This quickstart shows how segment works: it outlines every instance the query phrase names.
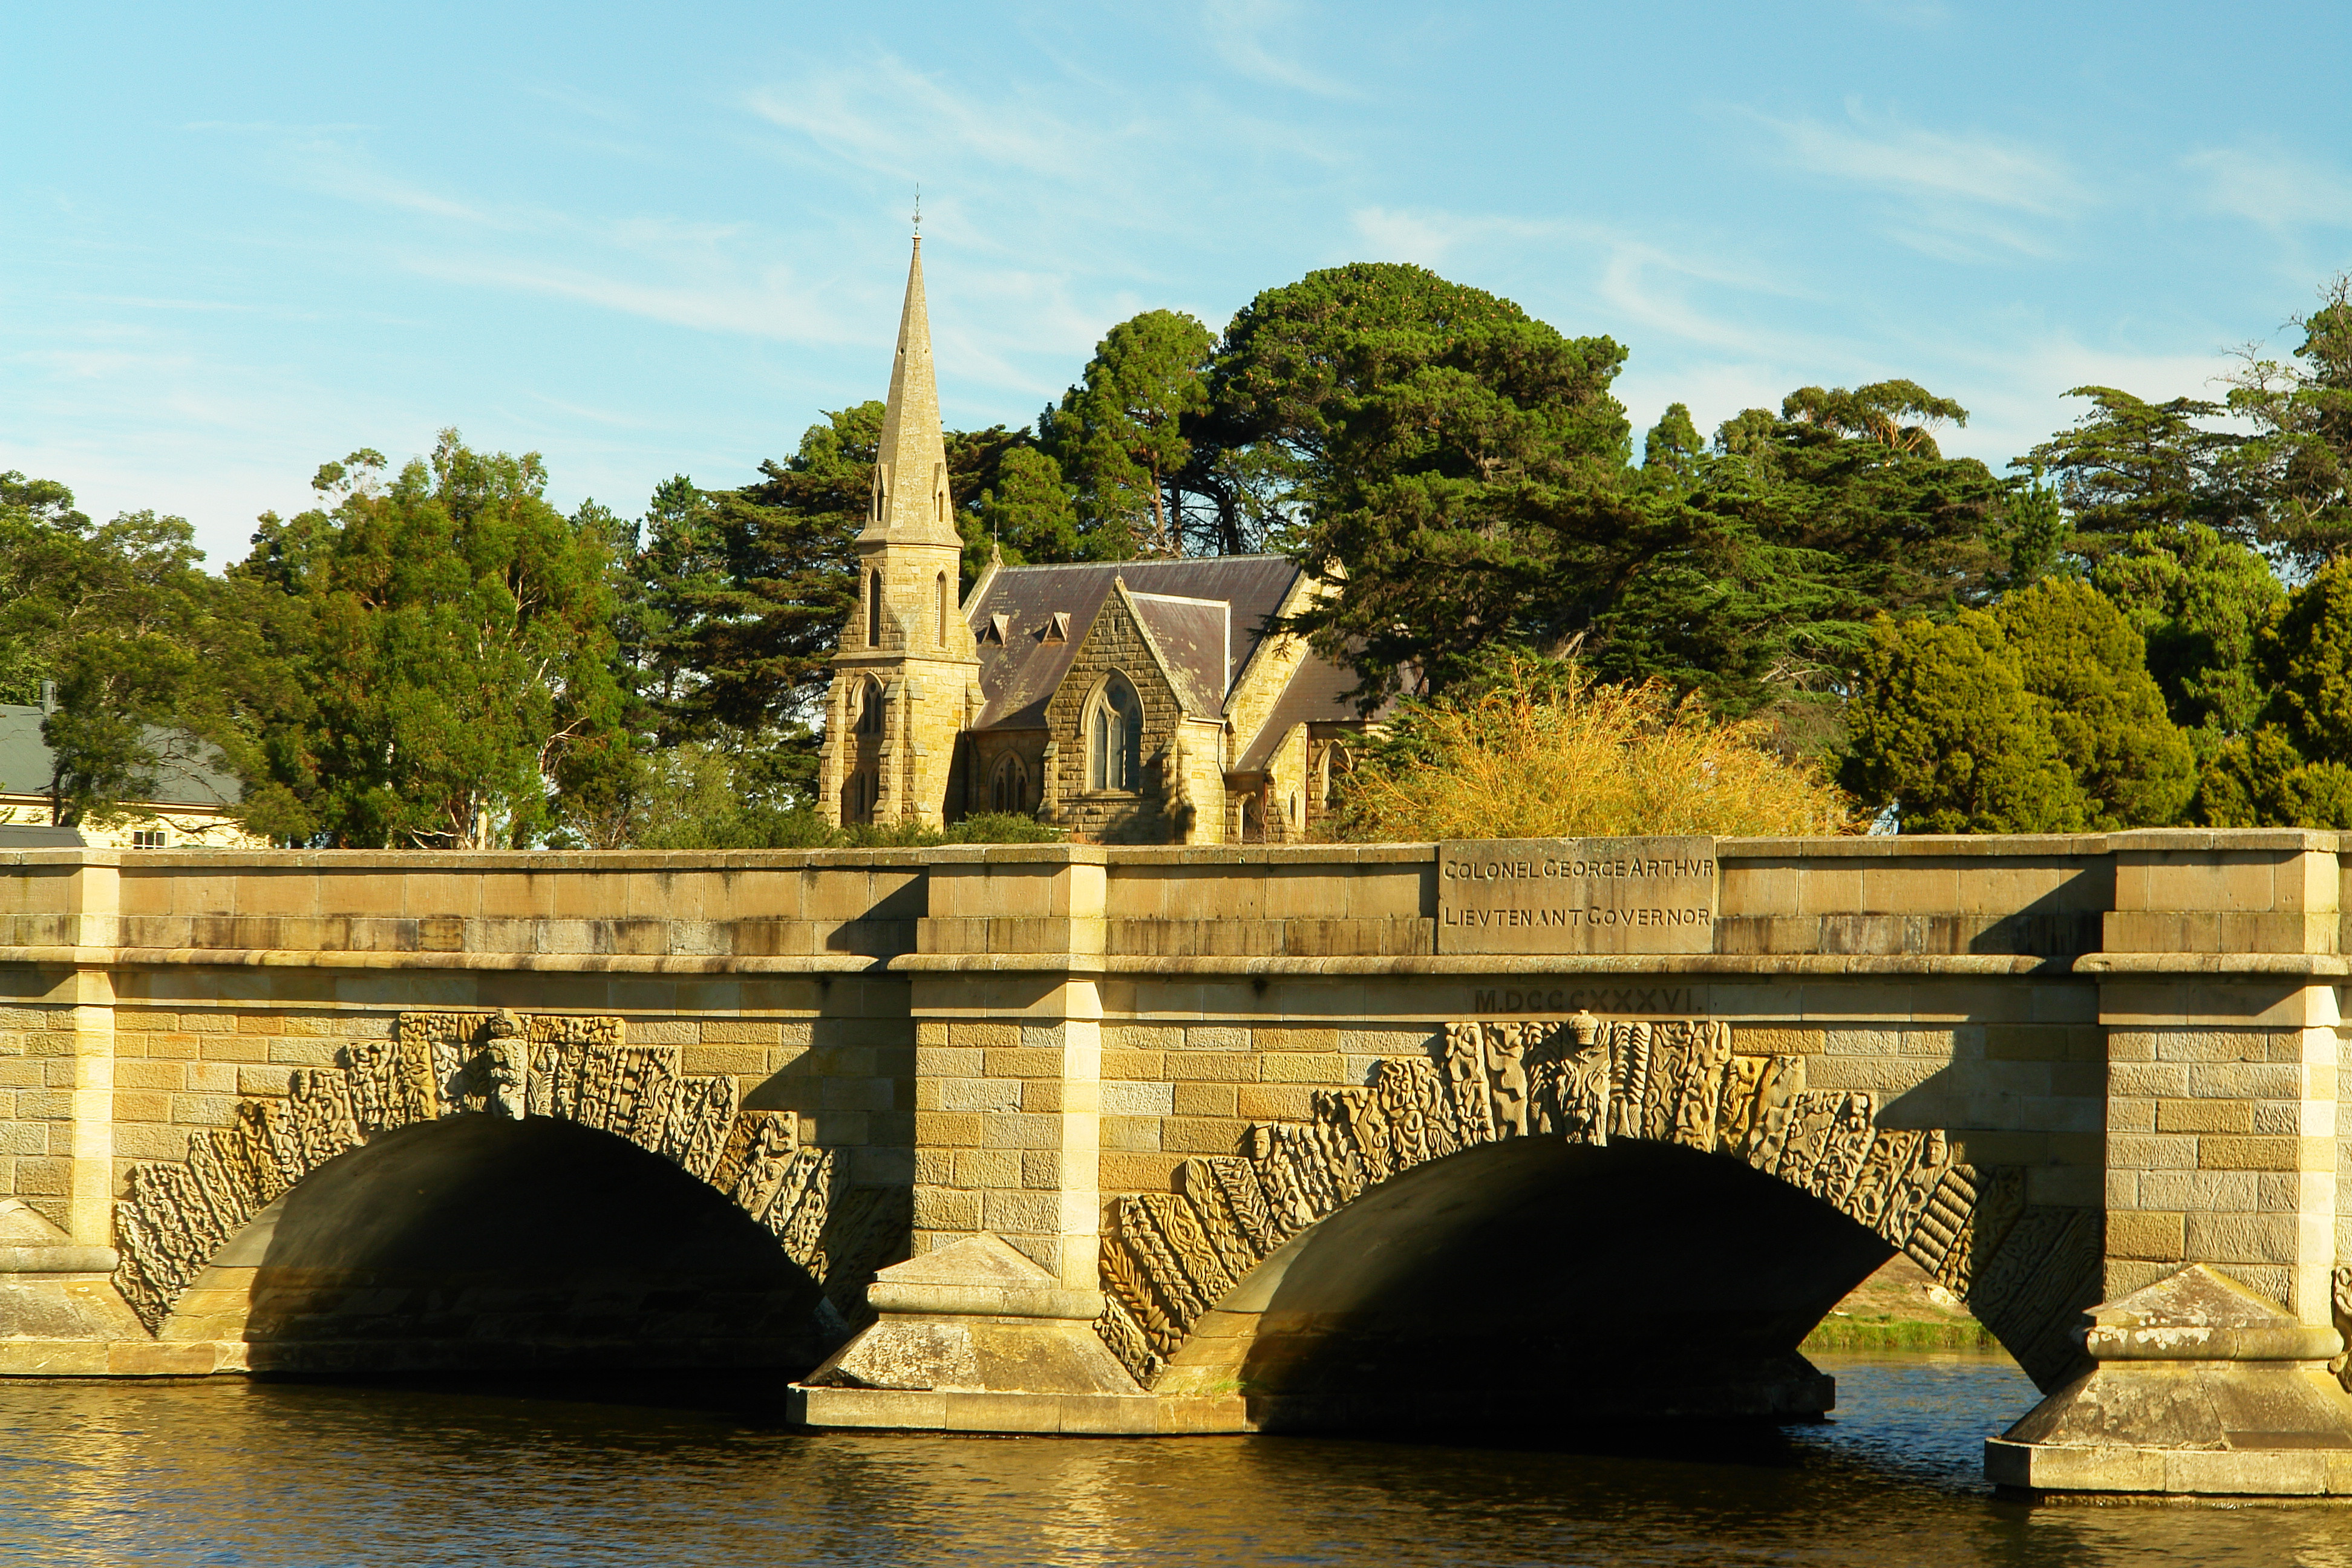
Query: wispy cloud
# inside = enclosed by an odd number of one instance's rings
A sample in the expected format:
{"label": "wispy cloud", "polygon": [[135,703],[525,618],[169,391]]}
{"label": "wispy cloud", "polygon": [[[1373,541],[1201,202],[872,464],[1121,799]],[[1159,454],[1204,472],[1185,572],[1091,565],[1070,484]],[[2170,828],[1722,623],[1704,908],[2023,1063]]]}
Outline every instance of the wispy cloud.
{"label": "wispy cloud", "polygon": [[1950,9],[1940,0],[1854,0],[1855,10],[1871,18],[1919,28],[1939,27],[1950,19]]}
{"label": "wispy cloud", "polygon": [[986,101],[951,89],[941,77],[915,69],[896,57],[883,56],[860,71],[815,75],[787,87],[757,89],[747,100],[751,111],[769,123],[804,137],[830,154],[872,173],[914,178],[952,147],[958,161],[1060,181],[1086,178],[1099,168],[1106,143],[1118,140],[1120,126],[1084,126],[1013,95]]}
{"label": "wispy cloud", "polygon": [[1357,97],[1355,89],[1308,66],[1302,58],[1316,32],[1300,25],[1300,7],[1287,0],[1203,0],[1201,21],[1212,47],[1229,68],[1252,79],[1325,98],[1340,99]]}
{"label": "wispy cloud", "polygon": [[2242,145],[2201,150],[2181,159],[2181,167],[2202,179],[2204,200],[2210,208],[2277,231],[2305,226],[2352,227],[2352,178],[2333,167],[2290,155],[2274,149]]}
{"label": "wispy cloud", "polygon": [[1899,244],[1947,261],[1972,262],[1995,255],[2047,255],[2050,228],[2091,203],[2091,193],[2062,157],[2008,137],[1936,131],[1871,112],[1850,101],[1843,125],[1810,118],[1789,120],[1752,115],[1776,139],[1779,160],[1787,167],[1830,181],[1872,191],[1895,204],[1884,233]]}
{"label": "wispy cloud", "polygon": [[471,258],[422,251],[405,258],[408,270],[446,281],[490,287],[583,303],[681,327],[790,342],[844,342],[849,337],[784,268],[745,279],[730,268],[704,269],[701,275],[667,281],[635,280],[592,269],[529,258]]}
{"label": "wispy cloud", "polygon": [[1757,117],[1780,137],[1789,162],[1810,172],[1922,200],[1958,200],[2045,216],[2060,213],[2081,199],[2081,186],[2059,160],[2021,142],[1982,135],[1954,135],[1869,116],[1857,106],[1849,105],[1850,125],[1842,127],[1809,119],[1784,121]]}

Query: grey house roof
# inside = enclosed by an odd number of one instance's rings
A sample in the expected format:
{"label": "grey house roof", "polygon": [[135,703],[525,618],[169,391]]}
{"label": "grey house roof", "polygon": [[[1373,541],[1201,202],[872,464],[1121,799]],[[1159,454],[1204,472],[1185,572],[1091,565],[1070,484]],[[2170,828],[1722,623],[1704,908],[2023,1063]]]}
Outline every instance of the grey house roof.
{"label": "grey house roof", "polygon": [[86,840],[76,827],[40,825],[0,824],[0,850],[64,848],[86,847]]}
{"label": "grey house roof", "polygon": [[1138,605],[1164,658],[1181,668],[1171,673],[1192,693],[1215,694],[1205,716],[1216,717],[1233,680],[1245,667],[1299,573],[1297,563],[1283,556],[1261,555],[1001,567],[970,608],[985,705],[977,728],[1044,728],[1045,706],[1066,674],[1077,642],[1118,580],[1123,579],[1131,594],[1165,599],[1220,602],[1227,607],[1220,637],[1204,608],[1146,604]]}
{"label": "grey house roof", "polygon": [[[161,805],[218,810],[239,803],[243,785],[221,766],[218,752],[184,732],[148,725],[145,742],[164,759],[155,770],[157,786],[150,803]],[[40,733],[45,712],[38,706],[0,704],[0,795],[47,795],[52,784],[54,755]]]}

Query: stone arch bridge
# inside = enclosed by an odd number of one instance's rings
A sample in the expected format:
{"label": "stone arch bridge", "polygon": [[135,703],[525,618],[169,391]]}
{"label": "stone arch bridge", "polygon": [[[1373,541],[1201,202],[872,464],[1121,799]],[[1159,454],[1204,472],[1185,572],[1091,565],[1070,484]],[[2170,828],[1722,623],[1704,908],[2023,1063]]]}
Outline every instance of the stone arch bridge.
{"label": "stone arch bridge", "polygon": [[2046,1390],[2086,1373],[2085,1311],[2200,1263],[2322,1337],[2337,1314],[2341,870],[2333,834],[2157,832],[2049,838],[1560,842],[1220,849],[1041,847],[717,855],[15,852],[0,871],[0,1373],[20,1375],[632,1365],[753,1367],[800,1379],[799,1409],[819,1423],[1151,1432],[1560,1421],[1577,1412],[1787,1416],[1825,1408],[1832,1391],[1795,1347],[1843,1292],[1900,1251],[1958,1293]]}

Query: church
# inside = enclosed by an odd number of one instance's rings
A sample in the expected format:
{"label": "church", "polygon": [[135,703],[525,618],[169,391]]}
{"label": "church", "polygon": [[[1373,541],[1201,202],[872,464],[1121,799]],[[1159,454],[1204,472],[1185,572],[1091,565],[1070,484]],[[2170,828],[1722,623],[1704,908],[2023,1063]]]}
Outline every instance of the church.
{"label": "church", "polygon": [[860,589],[832,667],[820,766],[821,809],[832,824],[944,825],[983,811],[1029,814],[1088,843],[1209,845],[1305,841],[1329,808],[1331,783],[1366,724],[1347,695],[1358,679],[1272,624],[1325,591],[1286,556],[1251,555],[1011,566],[993,557],[967,594],[958,595],[962,548],[949,488],[919,238],[915,240],[866,521],[857,540]]}

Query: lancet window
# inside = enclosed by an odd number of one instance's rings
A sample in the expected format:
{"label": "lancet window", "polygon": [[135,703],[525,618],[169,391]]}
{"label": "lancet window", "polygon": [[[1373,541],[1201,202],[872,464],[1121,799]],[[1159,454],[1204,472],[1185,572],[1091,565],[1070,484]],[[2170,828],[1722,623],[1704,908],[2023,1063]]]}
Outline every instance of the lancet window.
{"label": "lancet window", "polygon": [[1129,680],[1115,670],[1091,700],[1087,721],[1089,788],[1096,790],[1133,792],[1139,787],[1142,711],[1139,700]]}
{"label": "lancet window", "polygon": [[1027,810],[1029,784],[1025,765],[1018,756],[1007,755],[1000,761],[993,773],[991,789],[991,810],[1000,813],[1020,813]]}

